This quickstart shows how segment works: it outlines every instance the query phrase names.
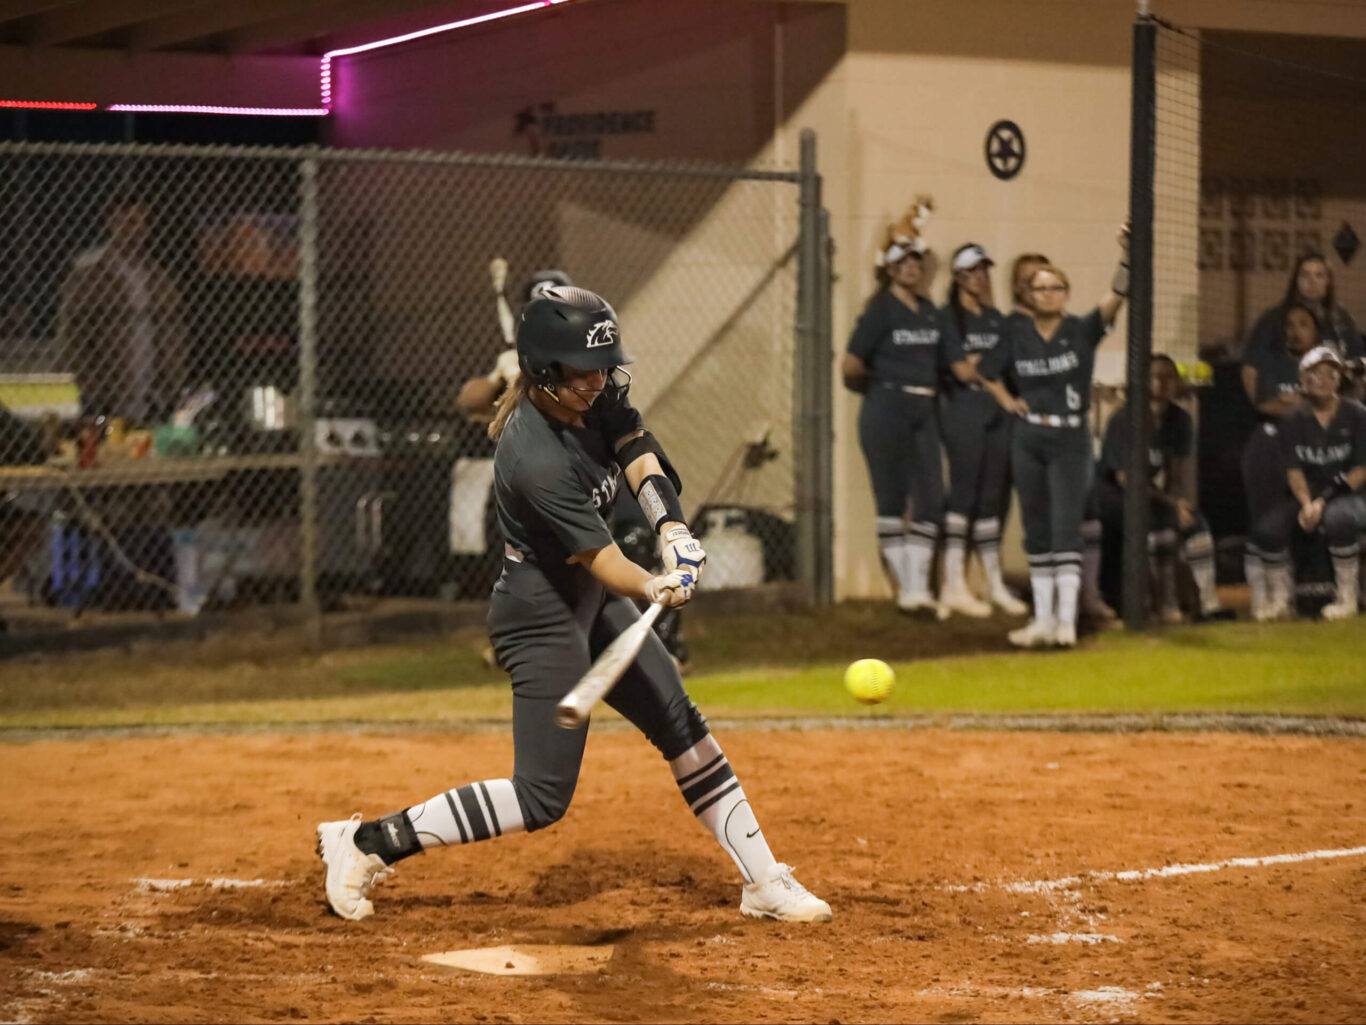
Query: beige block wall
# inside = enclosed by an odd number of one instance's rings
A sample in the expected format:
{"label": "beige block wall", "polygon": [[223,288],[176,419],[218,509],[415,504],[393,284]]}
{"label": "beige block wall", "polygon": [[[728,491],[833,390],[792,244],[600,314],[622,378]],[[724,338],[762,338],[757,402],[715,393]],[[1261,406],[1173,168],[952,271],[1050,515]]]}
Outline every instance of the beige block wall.
{"label": "beige block wall", "polygon": [[[933,195],[937,210],[925,234],[932,247],[945,256],[965,240],[981,243],[998,259],[995,287],[998,304],[1009,305],[1006,265],[1020,250],[1043,250],[1069,271],[1078,310],[1089,307],[1107,288],[1116,255],[1114,233],[1127,207],[1130,9],[1102,3],[1020,3],[990,0],[973,4],[973,18],[964,19],[962,4],[939,0],[900,4],[889,0],[856,0],[847,5],[849,49],[843,62],[787,120],[788,133],[812,125],[820,134],[820,157],[837,249],[838,280],[834,298],[835,347],[839,352],[872,288],[873,255],[883,230],[919,191]],[[857,439],[858,396],[836,389],[835,511],[837,593],[842,597],[889,595],[875,547],[871,491]],[[1020,124],[1029,150],[1022,174],[1004,183],[989,174],[983,149],[989,125],[1003,117]],[[1103,343],[1097,378],[1122,379],[1124,336],[1122,327]],[[1006,540],[1007,567],[1024,568],[1013,529]],[[948,282],[941,272],[930,288],[940,302]]]}

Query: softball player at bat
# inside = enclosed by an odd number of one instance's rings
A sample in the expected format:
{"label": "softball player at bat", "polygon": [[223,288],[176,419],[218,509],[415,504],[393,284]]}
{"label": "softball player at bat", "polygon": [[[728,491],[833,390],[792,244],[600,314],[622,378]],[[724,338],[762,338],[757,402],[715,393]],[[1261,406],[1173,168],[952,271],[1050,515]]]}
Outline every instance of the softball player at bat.
{"label": "softball player at bat", "polygon": [[1128,291],[1127,226],[1119,234],[1124,253],[1109,290],[1092,312],[1080,318],[1065,312],[1070,283],[1059,267],[1039,267],[1029,279],[1032,315],[1010,317],[1004,341],[983,357],[977,369],[985,387],[1022,421],[1014,425],[1011,455],[1012,474],[1020,500],[1024,542],[1034,599],[1032,622],[1010,633],[1010,642],[1018,647],[1074,646],[1082,566],[1081,522],[1092,478],[1093,452],[1087,421],[1095,350],[1113,322]]}
{"label": "softball player at bat", "polygon": [[[1007,589],[1001,573],[1000,554],[1002,523],[1007,506],[1011,418],[978,382],[964,383],[952,376],[944,381],[941,410],[944,444],[948,459],[949,491],[945,522],[944,582],[940,598],[945,607],[972,617],[989,617],[993,603],[1011,615],[1024,615],[1029,607]],[[1005,316],[991,304],[989,269],[995,264],[980,245],[969,243],[956,249],[951,261],[952,281],[945,306],[940,310],[943,331],[957,340],[965,358],[974,366],[1001,342],[1005,328]],[[976,598],[967,587],[965,572],[966,548],[970,537],[986,573],[991,605]]]}
{"label": "softball player at bat", "polygon": [[[1290,495],[1277,502],[1252,525],[1252,539],[1266,557],[1288,568],[1288,548],[1295,529],[1311,534],[1323,531],[1333,562],[1336,589],[1335,600],[1322,609],[1324,619],[1343,619],[1357,615],[1359,599],[1359,534],[1366,529],[1366,406],[1339,394],[1345,363],[1334,348],[1321,344],[1304,355],[1298,364],[1303,400],[1281,418],[1277,428]],[[1288,581],[1279,589],[1288,592]]]}
{"label": "softball player at bat", "polygon": [[[506,549],[503,571],[493,590],[487,621],[499,664],[510,674],[513,691],[513,776],[470,783],[377,819],[324,822],[318,826],[318,850],[326,866],[325,897],[340,917],[358,921],[372,915],[372,887],[397,861],[435,847],[453,846],[550,826],[565,814],[576,786],[587,730],[561,730],[554,722],[556,704],[588,670],[594,658],[640,615],[631,598],[676,607],[689,601],[706,556],[683,522],[677,475],[626,396],[630,378],[620,367],[631,361],[620,340],[615,312],[600,296],[568,285],[545,290],[524,308],[515,338],[521,372],[501,399],[489,432],[495,440],[495,498]],[[743,881],[740,911],[747,916],[796,921],[829,921],[831,909],[797,882],[788,866],[775,861],[735,774],[691,699],[660,640],[650,633],[635,662],[605,700],[646,735],[667,761],[687,804],[735,861]],[[655,577],[622,555],[606,522],[624,478],[658,535],[666,572]]]}
{"label": "softball player at bat", "polygon": [[859,415],[859,440],[869,469],[876,506],[876,522],[880,551],[896,580],[898,609],[914,615],[945,615],[930,593],[930,573],[943,511],[943,478],[936,402],[940,376],[946,366],[965,383],[977,377],[954,337],[945,332],[933,302],[919,293],[926,249],[920,239],[891,233],[877,261],[878,291],[870,298],[851,335],[841,367],[844,386],[864,396]]}

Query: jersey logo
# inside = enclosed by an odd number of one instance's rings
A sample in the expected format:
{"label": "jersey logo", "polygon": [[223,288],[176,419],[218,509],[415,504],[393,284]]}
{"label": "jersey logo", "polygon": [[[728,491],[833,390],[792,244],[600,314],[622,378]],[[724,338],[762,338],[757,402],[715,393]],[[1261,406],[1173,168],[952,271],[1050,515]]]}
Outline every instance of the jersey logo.
{"label": "jersey logo", "polygon": [[595,324],[590,328],[587,338],[586,348],[611,346],[617,342],[619,337],[616,325],[611,320],[604,320]]}

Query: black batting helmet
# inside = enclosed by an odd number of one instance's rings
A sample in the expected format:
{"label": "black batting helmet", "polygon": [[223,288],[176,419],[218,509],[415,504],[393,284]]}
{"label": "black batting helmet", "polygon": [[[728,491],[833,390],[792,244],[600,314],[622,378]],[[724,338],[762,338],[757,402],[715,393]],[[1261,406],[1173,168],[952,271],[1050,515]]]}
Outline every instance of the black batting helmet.
{"label": "black batting helmet", "polygon": [[522,288],[520,300],[524,305],[546,288],[554,286],[572,286],[573,282],[566,272],[555,269],[537,270],[529,275]]}
{"label": "black batting helmet", "polygon": [[588,290],[572,286],[551,287],[544,290],[523,308],[517,332],[516,344],[521,370],[534,385],[551,386],[563,380],[559,368],[565,365],[581,370],[612,369],[633,361],[622,345],[615,311],[603,298]]}

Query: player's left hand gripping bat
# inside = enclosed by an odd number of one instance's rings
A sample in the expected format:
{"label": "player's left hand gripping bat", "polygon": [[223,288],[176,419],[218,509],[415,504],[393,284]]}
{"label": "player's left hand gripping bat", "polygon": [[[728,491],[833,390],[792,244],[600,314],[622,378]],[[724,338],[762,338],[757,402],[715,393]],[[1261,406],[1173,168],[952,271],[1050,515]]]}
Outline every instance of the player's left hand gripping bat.
{"label": "player's left hand gripping bat", "polygon": [[555,723],[563,729],[574,729],[586,723],[593,709],[608,693],[636,658],[663,606],[659,604],[651,604],[637,622],[628,627],[611,642],[569,693],[557,705]]}

